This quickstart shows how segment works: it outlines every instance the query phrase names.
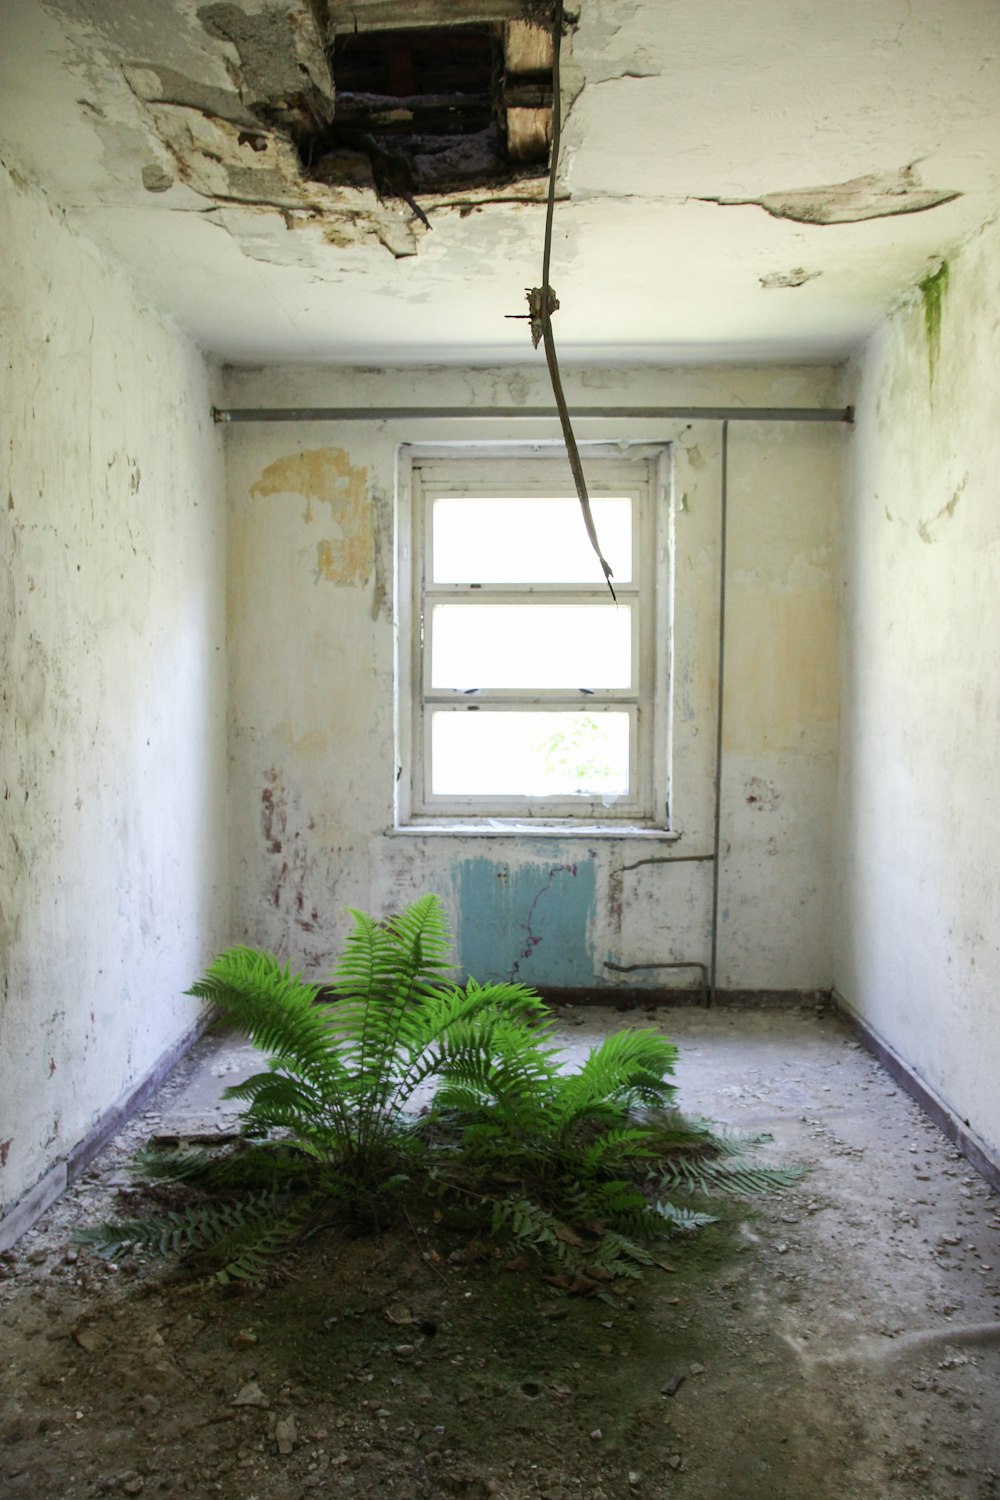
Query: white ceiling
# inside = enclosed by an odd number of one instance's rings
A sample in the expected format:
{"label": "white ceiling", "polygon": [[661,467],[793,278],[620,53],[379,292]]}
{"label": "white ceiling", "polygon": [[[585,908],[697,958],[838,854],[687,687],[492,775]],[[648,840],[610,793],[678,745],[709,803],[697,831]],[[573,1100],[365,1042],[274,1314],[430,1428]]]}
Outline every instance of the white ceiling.
{"label": "white ceiling", "polygon": [[[1000,209],[1000,4],[993,0],[644,0],[579,0],[580,24],[564,45],[564,138],[551,279],[561,301],[554,331],[567,361],[655,363],[840,359],[862,338],[896,297],[936,269],[942,258]],[[235,142],[243,83],[234,46],[208,34],[195,0],[2,0],[0,7],[0,155],[44,186],[78,229],[125,261],[146,299],[175,315],[206,348],[229,363],[322,362],[378,364],[519,361],[530,351],[525,324],[504,319],[523,310],[524,289],[541,281],[542,204],[424,202],[433,228],[426,231],[404,203],[296,183],[297,167],[278,137],[261,157]],[[308,26],[308,0],[239,0],[242,11],[301,11]],[[266,175],[234,194],[233,160]],[[847,222],[801,222],[788,214],[840,216]],[[359,17],[373,0],[354,0]]]}

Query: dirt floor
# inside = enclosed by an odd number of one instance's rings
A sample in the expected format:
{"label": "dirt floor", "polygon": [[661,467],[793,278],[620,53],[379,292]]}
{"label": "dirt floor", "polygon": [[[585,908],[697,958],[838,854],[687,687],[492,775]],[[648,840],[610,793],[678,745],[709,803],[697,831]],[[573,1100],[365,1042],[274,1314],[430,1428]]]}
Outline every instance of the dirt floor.
{"label": "dirt floor", "polygon": [[1000,1495],[1000,1201],[832,1015],[805,1010],[736,1011],[689,1009],[644,1014],[583,1010],[562,1014],[572,1053],[606,1028],[651,1023],[679,1042],[681,1105],[729,1124],[772,1132],[765,1160],[809,1163],[810,1173],[790,1191],[732,1205],[723,1224],[671,1246],[666,1264],[602,1299],[569,1297],[532,1273],[504,1271],[495,1258],[466,1264],[465,1247],[405,1229],[373,1239],[316,1239],[273,1288],[233,1295],[192,1286],[168,1265],[132,1255],[110,1265],[71,1243],[72,1228],[121,1214],[131,1191],[127,1159],[148,1136],[227,1128],[216,1094],[252,1065],[249,1049],[224,1038],[204,1041],[69,1194],[0,1261],[0,1496],[45,1500],[119,1493],[289,1500],[316,1495],[592,1500],[637,1496],[698,1500],[985,1499]]}

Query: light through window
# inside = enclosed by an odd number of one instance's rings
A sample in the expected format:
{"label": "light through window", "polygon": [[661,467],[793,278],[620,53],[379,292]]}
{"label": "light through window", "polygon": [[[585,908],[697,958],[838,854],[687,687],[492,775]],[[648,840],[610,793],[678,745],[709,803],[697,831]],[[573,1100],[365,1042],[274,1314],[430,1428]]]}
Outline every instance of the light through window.
{"label": "light through window", "polygon": [[613,601],[586,534],[564,457],[418,459],[413,463],[409,603],[410,760],[407,799],[410,814],[419,818],[523,818],[654,821],[658,780],[654,759],[664,695],[665,651],[658,649],[656,497],[662,484],[659,455],[624,458],[587,458],[593,515],[604,553],[612,564],[617,601]]}

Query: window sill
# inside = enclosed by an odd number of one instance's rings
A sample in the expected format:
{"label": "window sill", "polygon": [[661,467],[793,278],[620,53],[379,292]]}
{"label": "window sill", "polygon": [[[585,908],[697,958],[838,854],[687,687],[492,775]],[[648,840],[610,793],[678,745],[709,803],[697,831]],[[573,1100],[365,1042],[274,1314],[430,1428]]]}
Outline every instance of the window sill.
{"label": "window sill", "polygon": [[429,836],[511,838],[649,840],[675,844],[682,837],[679,832],[663,828],[628,824],[545,822],[541,820],[480,820],[473,823],[457,819],[453,821],[415,822],[386,829],[386,836],[393,837]]}

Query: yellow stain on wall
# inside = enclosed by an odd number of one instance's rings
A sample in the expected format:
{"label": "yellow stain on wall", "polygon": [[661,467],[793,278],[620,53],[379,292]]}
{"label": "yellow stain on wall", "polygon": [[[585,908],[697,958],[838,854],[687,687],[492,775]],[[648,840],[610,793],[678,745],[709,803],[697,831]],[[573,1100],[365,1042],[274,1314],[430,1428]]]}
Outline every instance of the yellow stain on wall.
{"label": "yellow stain on wall", "polygon": [[374,532],[372,512],[367,493],[367,466],[352,466],[345,451],[339,448],[325,448],[284,456],[268,466],[250,489],[251,496],[297,495],[306,501],[302,519],[308,523],[313,521],[313,505],[329,507],[333,534],[318,541],[316,545],[317,568],[320,576],[336,584],[350,585],[368,582],[374,566]]}

